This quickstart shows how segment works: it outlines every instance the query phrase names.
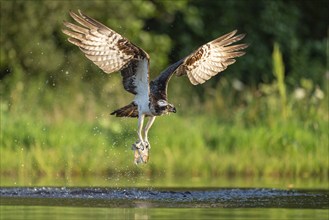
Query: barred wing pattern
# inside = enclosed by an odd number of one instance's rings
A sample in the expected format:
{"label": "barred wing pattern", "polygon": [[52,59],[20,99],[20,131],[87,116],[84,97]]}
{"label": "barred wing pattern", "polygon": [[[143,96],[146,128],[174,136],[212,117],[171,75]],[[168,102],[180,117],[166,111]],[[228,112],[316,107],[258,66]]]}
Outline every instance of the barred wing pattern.
{"label": "barred wing pattern", "polygon": [[[124,88],[135,95],[139,92],[134,90],[137,86],[135,83],[135,78],[145,78],[147,79],[144,83],[145,89],[148,89],[148,77],[149,56],[145,51],[138,47],[122,36],[94,19],[84,14],[79,9],[79,15],[71,11],[70,10],[70,15],[79,25],[78,25],[64,21],[64,25],[68,28],[61,31],[69,36],[68,41],[79,47],[86,57],[94,63],[106,73],[110,73],[120,71],[123,77]],[[141,66],[147,66],[147,68],[143,68],[143,71],[138,71]]]}
{"label": "barred wing pattern", "polygon": [[183,63],[174,71],[177,76],[185,75],[186,74],[193,85],[201,84],[208,80],[212,77],[225,70],[228,66],[232,64],[236,61],[234,58],[239,57],[245,54],[245,52],[240,50],[247,48],[249,46],[246,44],[242,44],[230,45],[244,38],[245,34],[234,35],[238,32],[235,30],[218,38],[200,47],[195,51],[184,59]]}

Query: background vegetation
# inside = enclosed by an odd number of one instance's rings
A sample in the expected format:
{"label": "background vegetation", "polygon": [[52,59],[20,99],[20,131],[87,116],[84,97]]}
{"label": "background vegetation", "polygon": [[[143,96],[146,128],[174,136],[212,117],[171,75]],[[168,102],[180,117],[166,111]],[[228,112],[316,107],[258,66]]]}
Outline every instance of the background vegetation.
{"label": "background vegetation", "polygon": [[[288,176],[318,177],[328,179],[329,168],[328,161],[328,50],[328,3],[324,0],[303,1],[299,0],[255,1],[251,0],[191,1],[133,1],[1,1],[0,65],[1,117],[1,176],[14,176],[36,178],[40,176],[59,177],[124,174],[154,176],[178,176],[210,177],[225,175]],[[61,31],[63,20],[71,20],[67,14],[70,9],[81,10],[112,28],[146,50],[151,56],[151,79],[169,64],[186,55],[202,44],[234,29],[248,34],[244,41],[250,44],[245,56],[223,73],[203,85],[195,87],[190,84],[187,78],[173,78],[170,83],[169,99],[178,109],[178,114],[158,118],[150,133],[150,140],[152,144],[151,160],[149,164],[137,167],[132,163],[133,155],[129,148],[136,139],[136,120],[109,117],[111,111],[130,102],[132,96],[122,90],[120,74],[107,75],[86,59],[76,47],[68,43]]]}

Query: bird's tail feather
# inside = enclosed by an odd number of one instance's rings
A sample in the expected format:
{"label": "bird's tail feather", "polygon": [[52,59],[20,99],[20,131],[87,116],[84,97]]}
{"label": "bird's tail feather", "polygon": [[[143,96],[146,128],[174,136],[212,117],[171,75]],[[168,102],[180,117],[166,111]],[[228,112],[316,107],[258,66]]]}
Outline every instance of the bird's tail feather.
{"label": "bird's tail feather", "polygon": [[114,111],[114,112],[111,113],[111,115],[115,115],[117,117],[138,117],[138,111],[137,106],[133,101],[132,103]]}

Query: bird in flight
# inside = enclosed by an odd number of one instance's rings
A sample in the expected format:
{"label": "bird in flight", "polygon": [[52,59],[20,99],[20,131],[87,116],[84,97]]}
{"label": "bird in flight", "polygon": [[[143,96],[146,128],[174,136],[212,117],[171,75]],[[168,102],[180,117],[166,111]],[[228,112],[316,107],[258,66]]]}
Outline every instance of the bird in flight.
{"label": "bird in flight", "polygon": [[[134,156],[134,161],[136,164],[141,163],[147,163],[149,159],[149,151],[151,147],[148,138],[148,132],[154,122],[156,117],[170,113],[176,113],[176,107],[167,101],[167,91],[168,83],[173,75],[180,76],[187,75],[190,82],[194,85],[201,84],[223,71],[230,65],[236,62],[235,58],[239,57],[245,54],[243,50],[249,46],[246,44],[232,44],[239,41],[244,38],[245,34],[237,34],[237,29],[203,45],[184,58],[169,66],[154,79],[150,81],[149,78],[150,57],[145,51],[118,33],[92,18],[86,15],[79,10],[78,14],[70,11],[70,16],[78,23],[76,24],[64,21],[66,28],[61,31],[69,36],[68,41],[79,47],[86,57],[94,63],[106,73],[111,73],[119,71],[121,72],[123,86],[125,90],[135,95],[133,101],[129,104],[112,112],[111,114],[120,117],[134,117],[138,118],[138,130],[137,128],[138,140],[133,144]],[[144,118],[149,117],[148,121],[143,130]]]}

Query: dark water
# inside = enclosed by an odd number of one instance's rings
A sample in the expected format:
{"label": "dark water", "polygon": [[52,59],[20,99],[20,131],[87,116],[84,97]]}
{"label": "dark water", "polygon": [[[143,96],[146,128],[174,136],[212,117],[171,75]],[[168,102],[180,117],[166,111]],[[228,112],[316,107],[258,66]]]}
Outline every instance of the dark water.
{"label": "dark water", "polygon": [[76,188],[54,187],[1,187],[0,192],[1,199],[0,203],[1,219],[122,219],[237,219],[329,219],[329,190],[289,190],[249,188],[232,189],[228,188],[116,188]]}
{"label": "dark water", "polygon": [[233,208],[248,208],[252,207],[263,208],[284,208],[325,209],[329,207],[329,195],[328,191],[279,190],[275,189],[205,189],[201,188],[189,189],[154,189],[132,188],[126,188],[122,189],[114,188],[56,188],[52,187],[14,188],[0,188],[1,205],[48,205],[52,206],[105,207],[121,208],[138,207],[155,207],[168,208],[175,207],[192,208],[197,207],[212,208],[216,207]]}

